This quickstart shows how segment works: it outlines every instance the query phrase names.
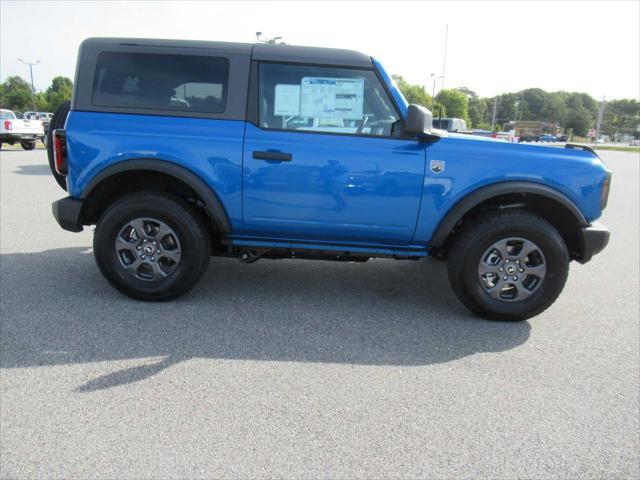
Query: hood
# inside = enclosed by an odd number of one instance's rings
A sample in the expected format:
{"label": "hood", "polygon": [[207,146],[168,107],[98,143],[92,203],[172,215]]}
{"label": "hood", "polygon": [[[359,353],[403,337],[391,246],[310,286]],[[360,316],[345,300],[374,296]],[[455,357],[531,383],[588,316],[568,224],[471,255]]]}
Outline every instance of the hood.
{"label": "hood", "polygon": [[453,138],[465,140],[478,141],[485,141],[503,143],[510,143],[496,138],[477,135],[469,134],[460,134],[462,133],[449,132],[448,137]]}

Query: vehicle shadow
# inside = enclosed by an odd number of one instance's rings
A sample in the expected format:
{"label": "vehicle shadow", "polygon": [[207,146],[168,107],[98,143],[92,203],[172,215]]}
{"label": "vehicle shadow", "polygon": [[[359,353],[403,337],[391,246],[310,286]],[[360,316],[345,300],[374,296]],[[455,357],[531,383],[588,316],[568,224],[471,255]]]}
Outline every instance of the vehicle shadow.
{"label": "vehicle shadow", "polygon": [[28,176],[37,175],[51,175],[51,170],[48,165],[42,164],[27,164],[25,165],[21,165],[17,166],[17,170],[13,172],[20,175],[30,175]]}
{"label": "vehicle shadow", "polygon": [[77,387],[79,392],[89,392],[127,384],[148,378],[176,363],[193,358],[202,358],[408,366],[425,365],[447,362],[482,352],[500,352],[517,347],[528,339],[531,327],[527,322],[503,323],[485,321],[469,314],[455,298],[448,285],[445,262],[376,260],[362,264],[296,260],[262,261],[247,266],[234,259],[213,258],[206,276],[192,292],[174,302],[150,303],[134,301],[120,294],[108,285],[95,266],[92,251],[87,248],[66,248],[29,253],[4,254],[0,256],[1,331],[0,342],[0,368],[14,368],[137,359],[144,365],[118,370]]}

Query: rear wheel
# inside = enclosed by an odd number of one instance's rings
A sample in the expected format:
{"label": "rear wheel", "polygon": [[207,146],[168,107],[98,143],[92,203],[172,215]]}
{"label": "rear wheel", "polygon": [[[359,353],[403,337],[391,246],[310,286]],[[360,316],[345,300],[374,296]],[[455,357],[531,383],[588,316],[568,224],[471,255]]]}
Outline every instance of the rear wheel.
{"label": "rear wheel", "polygon": [[58,107],[53,116],[46,136],[46,142],[47,152],[50,169],[56,181],[63,190],[67,190],[65,177],[57,173],[55,169],[53,154],[53,146],[52,135],[54,130],[64,128],[68,114],[70,110],[70,101],[66,101]]}
{"label": "rear wheel", "polygon": [[488,319],[512,321],[523,320],[539,314],[551,305],[562,291],[568,274],[569,258],[566,245],[558,231],[544,219],[525,211],[514,210],[509,212],[490,213],[480,217],[465,227],[457,236],[449,252],[448,267],[450,283],[458,298],[473,312]]}
{"label": "rear wheel", "polygon": [[33,150],[35,147],[35,142],[26,141],[22,141],[24,142],[21,142],[21,145],[24,150]]}
{"label": "rear wheel", "polygon": [[211,243],[206,225],[200,214],[187,203],[175,197],[153,192],[141,192],[125,196],[110,206],[98,223],[94,237],[94,253],[98,266],[105,277],[116,289],[133,298],[150,301],[162,301],[178,297],[192,288],[206,271],[211,253]]}

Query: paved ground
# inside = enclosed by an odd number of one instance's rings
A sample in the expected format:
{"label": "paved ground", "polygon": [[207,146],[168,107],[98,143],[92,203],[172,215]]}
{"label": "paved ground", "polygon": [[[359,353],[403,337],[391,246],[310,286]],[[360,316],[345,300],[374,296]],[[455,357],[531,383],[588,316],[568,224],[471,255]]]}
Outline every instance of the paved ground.
{"label": "paved ground", "polygon": [[559,301],[547,312],[529,322],[515,324],[493,323],[474,318],[456,301],[446,281],[444,264],[432,261],[411,263],[377,260],[363,265],[299,261],[263,261],[247,266],[235,260],[213,259],[207,276],[189,296],[169,304],[137,303],[114,292],[97,272],[91,252],[91,231],[75,234],[60,231],[50,214],[50,202],[63,195],[48,173],[44,152],[2,152],[1,157],[1,374],[0,476],[15,478],[340,477],[639,478],[639,157],[611,151],[602,154],[614,172],[612,199],[603,220],[614,231],[611,247],[585,267],[573,263],[569,283]]}

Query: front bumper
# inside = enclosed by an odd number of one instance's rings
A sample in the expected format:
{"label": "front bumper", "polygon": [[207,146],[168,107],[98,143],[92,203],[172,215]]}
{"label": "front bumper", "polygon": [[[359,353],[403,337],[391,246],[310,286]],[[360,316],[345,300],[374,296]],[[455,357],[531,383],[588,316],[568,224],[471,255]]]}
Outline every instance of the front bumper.
{"label": "front bumper", "polygon": [[603,250],[608,244],[610,237],[610,231],[603,225],[599,223],[594,223],[588,226],[582,227],[579,231],[579,236],[581,257],[576,260],[583,264],[591,260],[592,257]]}
{"label": "front bumper", "polygon": [[61,227],[65,230],[73,232],[79,232],[83,230],[82,219],[83,209],[84,205],[82,200],[70,197],[66,197],[57,201],[53,202],[52,207],[53,216]]}

